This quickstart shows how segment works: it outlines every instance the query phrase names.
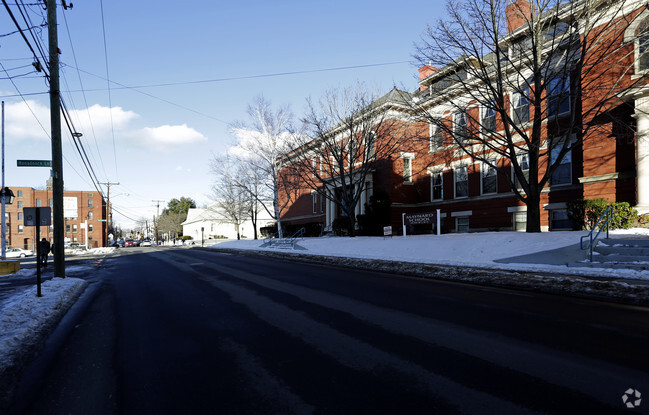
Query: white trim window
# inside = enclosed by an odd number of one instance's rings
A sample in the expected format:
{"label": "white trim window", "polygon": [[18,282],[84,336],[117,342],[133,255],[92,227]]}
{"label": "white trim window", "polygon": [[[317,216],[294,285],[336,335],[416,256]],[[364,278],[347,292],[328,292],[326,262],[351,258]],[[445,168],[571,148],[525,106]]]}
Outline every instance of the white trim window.
{"label": "white trim window", "polygon": [[[550,186],[563,185],[568,185],[572,183],[572,162],[571,151],[568,151],[560,161],[559,164],[551,175],[550,182]],[[550,160],[552,164],[556,163],[559,155],[566,143],[562,143],[553,146],[550,150]]]}
{"label": "white trim window", "polygon": [[429,125],[429,139],[430,151],[433,152],[437,149],[443,147],[443,139],[442,130],[438,124],[430,122]]}
{"label": "white trim window", "polygon": [[546,91],[547,101],[546,99],[547,109],[547,114],[549,117],[560,116],[569,113],[571,109],[570,106],[570,75],[562,75],[556,76],[549,80]]}
{"label": "white trim window", "polygon": [[528,97],[529,93],[529,88],[523,88],[522,90],[513,92],[511,97],[512,103],[512,118],[513,122],[517,125],[521,125],[529,122],[530,118],[529,105],[529,101]]}
{"label": "white trim window", "polygon": [[487,134],[496,132],[496,113],[495,102],[492,100],[484,106],[482,114],[482,130],[483,134]]}
{"label": "white trim window", "polygon": [[468,197],[468,166],[464,165],[463,166],[459,166],[454,169],[454,182],[455,198],[461,198]]}
{"label": "white trim window", "polygon": [[375,158],[376,152],[376,147],[377,137],[376,132],[372,131],[367,134],[365,141],[366,151],[366,153],[365,151],[368,160]]}
{"label": "white trim window", "polygon": [[318,194],[316,191],[312,191],[311,193],[312,197],[312,213],[317,213],[318,205]]}
{"label": "white trim window", "polygon": [[[526,181],[529,181],[529,155],[525,153],[517,155],[517,161],[522,171]],[[517,176],[513,167],[512,168],[512,175],[513,181],[518,189],[522,188],[520,181]]]}
{"label": "white trim window", "polygon": [[488,163],[483,162],[481,166],[481,180],[482,194],[490,194],[497,193],[497,171],[494,166],[496,162],[492,161]]}
{"label": "white trim window", "polygon": [[455,140],[460,143],[467,139],[467,114],[465,110],[462,111],[456,112],[453,116],[454,126],[454,130]]}
{"label": "white trim window", "polygon": [[464,233],[469,232],[470,227],[469,226],[469,216],[462,216],[460,217],[456,217],[456,232],[460,233]]}
{"label": "white trim window", "polygon": [[412,162],[414,158],[414,155],[410,153],[402,153],[403,167],[403,182],[410,184],[413,182],[413,175]]}
{"label": "white trim window", "polygon": [[431,201],[442,200],[443,198],[443,171],[438,171],[430,173],[431,183]]}

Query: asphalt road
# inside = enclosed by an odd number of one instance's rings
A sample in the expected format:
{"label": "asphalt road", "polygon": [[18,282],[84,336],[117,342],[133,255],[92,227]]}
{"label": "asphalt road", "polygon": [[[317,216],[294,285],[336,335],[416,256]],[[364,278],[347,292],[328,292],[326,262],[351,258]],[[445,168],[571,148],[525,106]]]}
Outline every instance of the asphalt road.
{"label": "asphalt road", "polygon": [[[194,249],[139,249],[124,252],[104,261],[90,277],[91,286],[48,341],[43,355],[28,368],[10,414],[302,414],[402,414],[649,413],[649,309],[548,295],[443,282],[251,256],[230,255]],[[627,409],[621,397],[630,387],[646,394],[640,408]]]}

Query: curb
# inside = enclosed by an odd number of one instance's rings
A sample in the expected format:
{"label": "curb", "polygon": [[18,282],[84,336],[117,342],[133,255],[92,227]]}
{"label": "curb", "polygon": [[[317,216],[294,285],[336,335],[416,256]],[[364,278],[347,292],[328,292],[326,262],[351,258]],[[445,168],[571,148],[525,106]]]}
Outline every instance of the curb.
{"label": "curb", "polygon": [[235,253],[240,255],[273,257],[317,264],[343,266],[351,268],[384,272],[410,277],[426,278],[434,280],[537,292],[625,304],[643,306],[649,306],[649,285],[643,281],[578,274],[568,269],[560,274],[519,269],[508,269],[463,265],[445,265],[383,260],[314,255],[301,253],[266,251],[239,249],[195,247],[200,250],[221,253]]}

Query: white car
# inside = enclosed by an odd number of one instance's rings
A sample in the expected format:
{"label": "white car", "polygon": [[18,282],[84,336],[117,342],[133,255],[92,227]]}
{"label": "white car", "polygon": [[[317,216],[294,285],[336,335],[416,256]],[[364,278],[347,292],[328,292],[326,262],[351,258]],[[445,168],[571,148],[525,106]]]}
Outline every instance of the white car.
{"label": "white car", "polygon": [[152,242],[149,240],[145,240],[140,243],[141,248],[142,247],[146,247],[144,246],[148,247],[152,246]]}
{"label": "white car", "polygon": [[6,258],[24,258],[28,256],[33,256],[34,252],[33,251],[19,248],[8,248],[6,251]]}

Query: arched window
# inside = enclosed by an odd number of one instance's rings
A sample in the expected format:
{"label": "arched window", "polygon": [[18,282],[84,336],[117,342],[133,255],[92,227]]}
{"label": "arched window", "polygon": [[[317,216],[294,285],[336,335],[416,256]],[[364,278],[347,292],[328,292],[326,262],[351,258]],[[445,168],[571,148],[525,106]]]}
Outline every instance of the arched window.
{"label": "arched window", "polygon": [[634,64],[635,76],[641,75],[649,71],[649,10],[644,10],[630,23],[625,32],[624,40],[626,44],[633,44],[634,48]]}

